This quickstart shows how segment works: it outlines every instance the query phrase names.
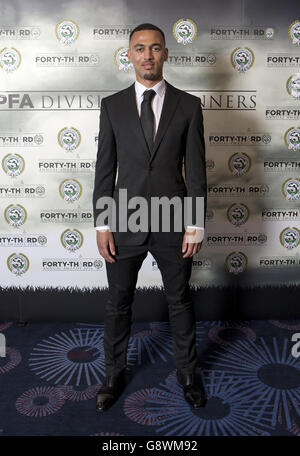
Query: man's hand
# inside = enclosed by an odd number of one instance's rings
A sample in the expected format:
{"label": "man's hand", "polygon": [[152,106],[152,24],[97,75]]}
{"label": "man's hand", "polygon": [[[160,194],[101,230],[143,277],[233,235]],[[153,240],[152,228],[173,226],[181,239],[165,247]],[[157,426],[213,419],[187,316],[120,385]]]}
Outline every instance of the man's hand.
{"label": "man's hand", "polygon": [[183,256],[183,258],[191,257],[199,251],[202,245],[203,241],[199,242],[200,234],[200,230],[196,229],[187,228],[184,235],[182,245],[182,252],[186,252]]}
{"label": "man's hand", "polygon": [[97,230],[97,244],[99,252],[104,259],[112,263],[116,261],[111,255],[115,255],[115,246],[113,234],[110,230],[106,229],[108,230]]}

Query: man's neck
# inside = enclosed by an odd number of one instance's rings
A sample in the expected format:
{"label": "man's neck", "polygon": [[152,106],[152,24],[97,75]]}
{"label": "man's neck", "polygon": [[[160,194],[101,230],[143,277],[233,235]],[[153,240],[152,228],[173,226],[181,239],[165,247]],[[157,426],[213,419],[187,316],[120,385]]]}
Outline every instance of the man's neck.
{"label": "man's neck", "polygon": [[154,80],[150,80],[142,79],[138,77],[136,77],[136,80],[143,85],[148,88],[150,88],[154,86],[159,82],[163,80],[163,76],[162,76],[158,79]]}

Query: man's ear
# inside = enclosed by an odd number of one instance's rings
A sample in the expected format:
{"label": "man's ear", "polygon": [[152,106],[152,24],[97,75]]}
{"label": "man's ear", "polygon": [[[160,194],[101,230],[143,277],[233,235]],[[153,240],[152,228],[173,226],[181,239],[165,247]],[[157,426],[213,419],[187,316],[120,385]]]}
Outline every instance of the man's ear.
{"label": "man's ear", "polygon": [[165,48],[164,57],[164,61],[166,61],[168,57],[168,48]]}

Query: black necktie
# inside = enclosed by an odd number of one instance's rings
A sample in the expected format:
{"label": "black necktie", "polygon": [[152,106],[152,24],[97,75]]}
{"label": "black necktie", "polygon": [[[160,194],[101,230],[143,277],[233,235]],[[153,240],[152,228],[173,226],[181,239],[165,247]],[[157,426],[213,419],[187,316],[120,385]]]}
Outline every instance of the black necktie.
{"label": "black necktie", "polygon": [[145,90],[143,94],[143,101],[141,105],[141,113],[140,118],[145,137],[149,147],[151,152],[153,146],[154,126],[154,114],[151,105],[151,101],[156,92],[152,89],[149,90]]}

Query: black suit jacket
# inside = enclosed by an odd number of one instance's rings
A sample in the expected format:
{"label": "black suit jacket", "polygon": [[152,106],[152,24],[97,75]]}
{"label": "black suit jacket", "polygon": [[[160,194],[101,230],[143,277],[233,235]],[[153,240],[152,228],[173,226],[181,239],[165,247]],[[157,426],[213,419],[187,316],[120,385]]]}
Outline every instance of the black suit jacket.
{"label": "black suit jacket", "polygon": [[[182,201],[184,196],[191,196],[193,204],[193,215],[192,224],[196,224],[195,213],[196,196],[204,197],[204,215],[206,211],[206,187],[205,146],[203,130],[203,119],[200,98],[174,87],[166,81],[166,91],[160,119],[152,151],[148,147],[143,132],[136,104],[135,84],[110,96],[103,98],[101,102],[100,125],[93,197],[94,226],[104,225],[98,218],[105,208],[97,208],[97,202],[100,197],[107,196],[113,197],[116,204],[116,218],[117,222],[114,234],[115,243],[122,245],[142,245],[148,233],[142,231],[132,232],[121,232],[119,224],[119,189],[127,189],[127,199],[136,196],[144,196],[149,203],[152,196],[165,197],[179,196]],[[174,211],[171,204],[170,209],[171,216],[170,231],[165,233],[160,222],[158,232],[152,233],[158,243],[165,245],[181,245],[185,229],[182,211],[182,230],[175,232],[173,224]],[[138,206],[134,209],[130,209],[122,216],[127,220],[137,210]],[[111,224],[111,220],[106,216],[104,224]],[[182,173],[182,164],[184,160],[185,182]],[[149,216],[147,230],[151,228],[150,211]],[[118,168],[117,182],[115,182]]]}

